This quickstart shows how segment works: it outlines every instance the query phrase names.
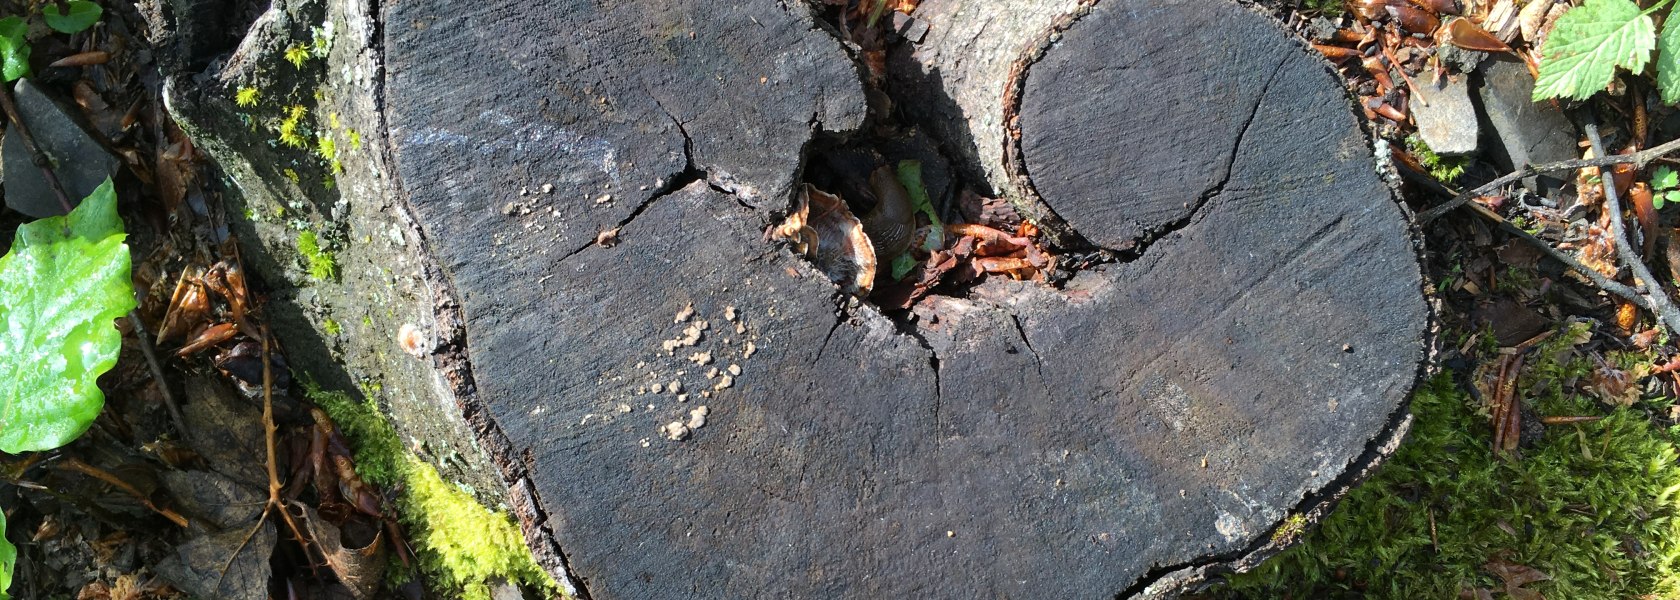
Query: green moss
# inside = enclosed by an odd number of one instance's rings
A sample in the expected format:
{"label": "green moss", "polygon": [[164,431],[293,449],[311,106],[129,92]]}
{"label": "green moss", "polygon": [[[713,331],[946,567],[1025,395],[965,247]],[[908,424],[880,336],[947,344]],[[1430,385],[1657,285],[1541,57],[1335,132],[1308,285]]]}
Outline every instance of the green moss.
{"label": "green moss", "polygon": [[1296,514],[1288,517],[1283,522],[1273,534],[1271,538],[1273,542],[1283,542],[1293,540],[1304,532],[1307,524],[1305,515]]}
{"label": "green moss", "polygon": [[306,138],[299,128],[308,113],[308,108],[301,105],[293,105],[287,108],[286,115],[276,129],[281,143],[294,148],[304,148],[306,144]]}
{"label": "green moss", "polygon": [[304,64],[310,57],[310,48],[304,44],[300,43],[295,43],[287,48],[284,53],[284,56],[287,61],[293,64],[295,68],[302,69]]}
{"label": "green moss", "polygon": [[550,598],[559,596],[558,586],[539,568],[525,546],[520,531],[506,514],[487,510],[464,491],[442,479],[434,468],[409,452],[400,437],[371,401],[359,403],[343,394],[311,389],[308,396],[332,417],[353,444],[358,472],[364,479],[386,489],[403,489],[396,501],[400,520],[427,582],[443,597],[488,600],[490,583],[504,580],[544,590]]}
{"label": "green moss", "polygon": [[1446,157],[1436,154],[1418,135],[1414,134],[1407,137],[1405,141],[1408,150],[1430,174],[1435,179],[1444,183],[1451,183],[1455,181],[1465,172],[1471,161],[1470,157],[1464,156]]}
{"label": "green moss", "polygon": [[260,98],[260,90],[254,87],[240,87],[235,94],[235,102],[238,106],[245,107],[251,107],[255,106]]}
{"label": "green moss", "polygon": [[[1673,435],[1653,426],[1641,411],[1612,409],[1601,422],[1547,428],[1543,439],[1515,461],[1492,456],[1487,412],[1453,383],[1450,373],[1430,380],[1414,396],[1415,427],[1407,441],[1376,477],[1352,492],[1301,545],[1287,550],[1212,595],[1229,598],[1455,598],[1461,589],[1503,589],[1481,566],[1498,557],[1547,572],[1554,580],[1526,585],[1552,599],[1680,598],[1680,474]],[[1540,415],[1594,415],[1605,411],[1599,403],[1574,392],[1566,382],[1585,374],[1591,363],[1573,353],[1573,330],[1565,330],[1531,354],[1520,384]]]}
{"label": "green moss", "polygon": [[305,258],[309,275],[313,278],[319,280],[336,280],[338,276],[338,268],[335,259],[332,254],[321,247],[318,236],[312,231],[306,230],[299,233],[297,241],[298,252]]}
{"label": "green moss", "polygon": [[324,332],[329,335],[334,336],[340,335],[343,330],[341,324],[329,317],[324,319],[322,322],[322,327]]}

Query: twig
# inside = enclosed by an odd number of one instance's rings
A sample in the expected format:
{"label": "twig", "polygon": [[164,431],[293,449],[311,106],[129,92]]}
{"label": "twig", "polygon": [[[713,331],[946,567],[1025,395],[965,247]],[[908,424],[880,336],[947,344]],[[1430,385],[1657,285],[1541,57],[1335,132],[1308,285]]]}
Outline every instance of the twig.
{"label": "twig", "polygon": [[1490,194],[1511,183],[1535,174],[1578,169],[1588,167],[1599,167],[1632,163],[1638,169],[1642,169],[1650,162],[1662,156],[1680,149],[1680,138],[1657,146],[1631,154],[1606,156],[1595,150],[1595,157],[1590,159],[1578,159],[1533,165],[1527,165],[1513,172],[1495,179],[1472,190],[1459,194],[1451,200],[1420,213],[1417,218],[1420,225],[1426,225],[1446,213],[1466,204],[1473,198]]}
{"label": "twig", "polygon": [[267,455],[266,466],[268,481],[268,496],[257,523],[231,555],[223,566],[215,587],[219,592],[224,577],[234,561],[261,529],[271,513],[277,512],[308,555],[307,539],[301,532],[286,507],[281,494],[282,487],[278,473],[276,449],[276,428],[273,412],[273,382],[269,332],[264,326],[256,337],[261,345],[261,357],[263,368],[263,423]]}
{"label": "twig", "polygon": [[128,316],[136,334],[138,344],[152,374],[153,382],[157,385],[169,414],[179,433],[183,436],[187,435],[187,428],[177,402],[164,378],[161,365],[157,358],[155,350],[143,323],[138,314],[137,310],[130,310]]}
{"label": "twig", "polygon": [[[1586,266],[1574,257],[1557,249],[1547,242],[1514,225],[1493,211],[1479,204],[1471,203],[1464,205],[1478,215],[1492,222],[1502,230],[1528,243],[1578,273],[1603,290],[1640,305],[1644,305],[1645,301],[1640,291],[1606,277],[1596,270]],[[1466,194],[1461,194],[1431,178],[1420,175],[1417,181],[1443,195],[1466,198]],[[1411,175],[1410,170],[1402,169],[1402,175]],[[1470,195],[1476,195],[1473,190]]]}
{"label": "twig", "polygon": [[58,464],[59,468],[75,471],[98,479],[127,493],[139,500],[144,506],[183,528],[188,527],[189,523],[187,519],[179,514],[167,508],[159,508],[144,494],[132,485],[110,473],[85,462],[71,456]]}
{"label": "twig", "polygon": [[[1604,208],[1608,213],[1611,221],[1613,242],[1623,262],[1627,263],[1634,275],[1636,284],[1642,284],[1644,288],[1644,301],[1639,303],[1652,312],[1674,333],[1680,333],[1680,313],[1663,290],[1660,280],[1656,279],[1627,239],[1620,202],[1612,176],[1603,176],[1601,180],[1606,204]],[[1584,114],[1585,132],[1596,156],[1604,156],[1604,151],[1596,123],[1590,114]]]}
{"label": "twig", "polygon": [[67,215],[73,210],[73,206],[52,169],[50,159],[41,150],[21,118],[7,86],[0,85],[0,105],[15,128],[15,132],[21,139],[26,149],[30,152],[33,162],[40,170]]}

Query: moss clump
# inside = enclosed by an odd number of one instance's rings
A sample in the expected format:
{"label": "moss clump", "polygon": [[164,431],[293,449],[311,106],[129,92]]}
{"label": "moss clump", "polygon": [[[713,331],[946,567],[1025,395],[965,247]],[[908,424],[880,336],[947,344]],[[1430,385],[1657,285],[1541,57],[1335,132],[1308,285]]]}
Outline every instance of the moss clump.
{"label": "moss clump", "polygon": [[238,106],[245,107],[252,107],[256,105],[260,98],[260,90],[254,87],[240,87],[235,94],[235,102]]}
{"label": "moss clump", "polygon": [[329,335],[334,336],[340,335],[343,330],[341,325],[335,320],[331,318],[327,318],[322,321],[322,327],[324,332]]}
{"label": "moss clump", "polygon": [[[1376,477],[1352,492],[1301,545],[1288,550],[1212,593],[1223,598],[1456,598],[1462,590],[1503,590],[1503,584],[1482,567],[1497,558],[1536,568],[1554,579],[1524,586],[1554,599],[1680,598],[1680,475],[1673,436],[1656,428],[1638,411],[1618,408],[1596,423],[1547,429],[1544,439],[1513,462],[1492,456],[1487,414],[1445,374],[1423,386],[1414,396],[1415,429],[1398,452]],[[1601,404],[1566,389],[1563,383],[1585,372],[1587,360],[1573,356],[1567,335],[1558,335],[1554,344],[1536,350],[1520,384],[1543,416],[1601,414]]]}
{"label": "moss clump", "polygon": [[409,542],[413,545],[420,568],[429,584],[444,597],[472,600],[489,600],[489,584],[503,580],[543,590],[548,597],[559,597],[558,586],[538,567],[525,545],[521,533],[507,515],[486,509],[465,492],[443,480],[434,468],[407,451],[398,434],[370,401],[361,404],[343,394],[311,389],[308,396],[332,417],[353,444],[358,475],[384,489],[403,489],[395,502]]}
{"label": "moss clump", "polygon": [[307,143],[303,133],[298,130],[308,112],[308,108],[301,105],[293,105],[288,107],[285,116],[276,128],[280,141],[287,146],[300,149],[305,147]]}
{"label": "moss clump", "polygon": [[313,231],[305,230],[298,234],[297,245],[298,251],[305,259],[309,275],[314,279],[329,281],[336,280],[338,276],[338,267],[332,254],[321,247],[317,234]]}
{"label": "moss clump", "polygon": [[1429,173],[1433,178],[1444,183],[1451,183],[1457,180],[1465,172],[1471,161],[1470,157],[1464,156],[1445,157],[1437,154],[1417,135],[1413,134],[1405,139],[1407,149]]}
{"label": "moss clump", "polygon": [[301,43],[295,43],[287,48],[284,52],[284,56],[287,61],[293,64],[295,68],[302,69],[305,62],[309,59],[311,55],[309,47]]}

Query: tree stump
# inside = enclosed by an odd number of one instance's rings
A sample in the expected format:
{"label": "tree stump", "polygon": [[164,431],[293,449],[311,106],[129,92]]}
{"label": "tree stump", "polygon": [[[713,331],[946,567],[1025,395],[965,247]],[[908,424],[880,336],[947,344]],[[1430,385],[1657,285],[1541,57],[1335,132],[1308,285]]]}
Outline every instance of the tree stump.
{"label": "tree stump", "polygon": [[[283,297],[341,308],[381,298],[419,316],[432,342],[425,367],[450,382],[439,391],[421,372],[400,384],[457,403],[500,476],[534,550],[591,598],[742,597],[1105,597],[1170,593],[1276,548],[1286,516],[1320,511],[1390,451],[1404,429],[1404,402],[1426,360],[1429,316],[1410,222],[1375,169],[1369,144],[1333,71],[1269,17],[1225,0],[1061,2],[925,0],[915,14],[931,32],[892,56],[893,79],[917,95],[898,102],[932,129],[976,182],[1011,198],[1067,248],[1105,248],[1125,260],[1078,273],[1062,289],[993,280],[959,297],[933,297],[897,321],[849,300],[805,261],[761,238],[795,190],[804,146],[815,132],[857,128],[865,108],[856,65],[801,4],[769,1],[534,4],[509,0],[405,0],[380,6],[334,0],[321,17],[346,33],[327,64],[322,110],[360,125],[372,158],[346,167],[335,193],[307,192],[324,215],[340,196],[351,204],[345,282],[303,282],[275,259],[267,277],[323,292]],[[210,61],[193,93],[182,76],[171,105],[226,165],[262,154],[223,91],[252,75],[250,64]],[[282,202],[293,190],[262,169],[235,169],[245,203]],[[395,269],[425,283],[426,292],[379,298],[361,287]],[[255,225],[248,238],[255,256],[283,254],[289,233]],[[274,56],[289,43],[251,36],[236,55]],[[389,354],[389,335],[349,341],[352,356]],[[345,368],[379,375],[390,362],[362,361]]]}

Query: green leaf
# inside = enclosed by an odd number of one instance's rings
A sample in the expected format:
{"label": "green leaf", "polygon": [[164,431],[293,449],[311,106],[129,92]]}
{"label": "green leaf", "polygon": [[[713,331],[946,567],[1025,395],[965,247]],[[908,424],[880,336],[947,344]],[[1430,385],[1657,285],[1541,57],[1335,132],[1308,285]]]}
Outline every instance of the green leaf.
{"label": "green leaf", "polygon": [[1654,26],[1650,16],[1642,13],[1640,7],[1629,0],[1587,0],[1583,4],[1566,12],[1546,39],[1539,65],[1539,73],[1532,96],[1533,100],[1562,97],[1584,99],[1605,88],[1611,81],[1618,65],[1636,73],[1643,70],[1656,43]]}
{"label": "green leaf", "polygon": [[30,47],[26,38],[27,25],[21,17],[11,16],[0,19],[0,80],[8,82],[29,75],[29,67]]}
{"label": "green leaf", "polygon": [[43,9],[43,18],[47,25],[56,31],[63,33],[77,33],[90,27],[98,21],[102,13],[102,7],[88,0],[70,0],[67,4],[68,12],[60,12],[55,2],[48,2]]}
{"label": "green leaf", "polygon": [[6,538],[6,522],[4,512],[0,510],[0,600],[6,600],[10,597],[7,592],[11,584],[12,576],[16,558],[16,548]]}
{"label": "green leaf", "polygon": [[116,363],[122,337],[111,322],[136,306],[130,275],[130,258],[109,179],[67,216],[42,219],[19,227],[11,251],[0,259],[0,451],[15,453],[56,448],[70,442],[85,431],[103,407],[103,396],[95,380]]}
{"label": "green leaf", "polygon": [[920,263],[910,252],[905,252],[898,255],[891,264],[891,272],[892,280],[896,281],[900,280]]}
{"label": "green leaf", "polygon": [[1661,197],[1666,199],[1667,202],[1680,203],[1680,191],[1671,190],[1662,195]]}
{"label": "green leaf", "polygon": [[1667,194],[1657,194],[1653,196],[1652,204],[1655,210],[1660,210],[1665,206]]}
{"label": "green leaf", "polygon": [[930,223],[930,230],[926,240],[924,249],[930,251],[944,247],[944,233],[943,224],[934,210],[923,183],[920,161],[904,160],[898,163],[896,174],[899,181],[907,191],[914,209],[927,217]]}
{"label": "green leaf", "polygon": [[1657,41],[1658,47],[1658,54],[1655,60],[1656,66],[1656,80],[1663,101],[1668,104],[1680,103],[1680,18],[1672,14],[1665,19],[1661,33]]}
{"label": "green leaf", "polygon": [[1650,183],[1653,189],[1660,190],[1673,189],[1680,185],[1680,174],[1668,167],[1663,166],[1655,169],[1652,175]]}

